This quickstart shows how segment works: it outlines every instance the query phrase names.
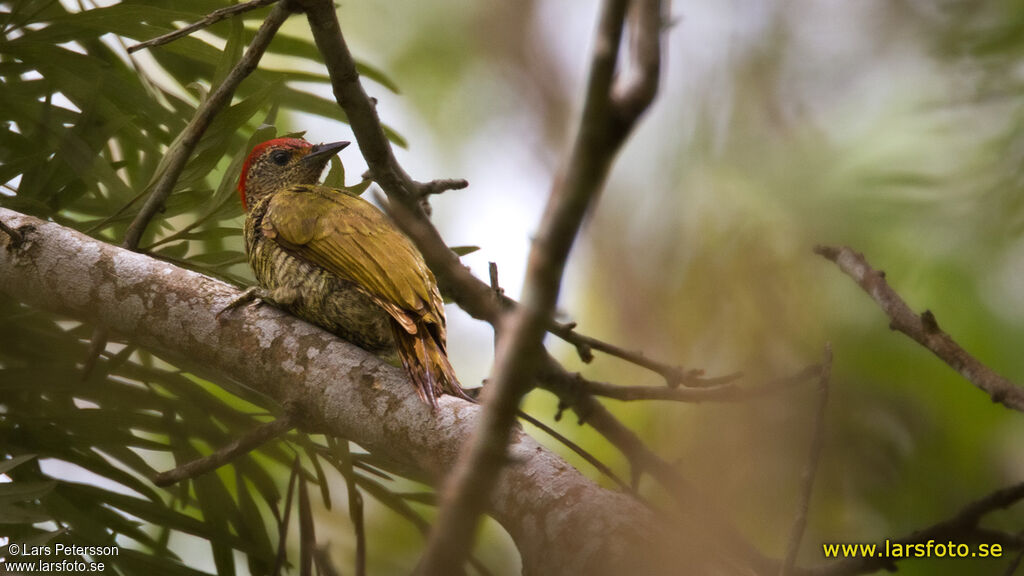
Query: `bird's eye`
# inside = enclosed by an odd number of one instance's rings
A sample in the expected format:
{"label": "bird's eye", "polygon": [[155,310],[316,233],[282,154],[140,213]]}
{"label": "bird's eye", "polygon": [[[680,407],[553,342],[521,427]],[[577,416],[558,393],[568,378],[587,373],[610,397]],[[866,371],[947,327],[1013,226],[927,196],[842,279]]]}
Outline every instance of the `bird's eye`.
{"label": "bird's eye", "polygon": [[271,160],[276,164],[282,166],[286,165],[290,159],[291,155],[286,151],[280,150],[274,152],[271,156]]}

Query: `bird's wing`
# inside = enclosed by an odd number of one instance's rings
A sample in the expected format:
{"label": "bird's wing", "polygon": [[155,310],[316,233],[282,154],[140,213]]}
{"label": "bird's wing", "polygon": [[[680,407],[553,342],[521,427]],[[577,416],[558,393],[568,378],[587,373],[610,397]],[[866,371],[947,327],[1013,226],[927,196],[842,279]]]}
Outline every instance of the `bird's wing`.
{"label": "bird's wing", "polygon": [[298,256],[358,285],[411,334],[417,331],[416,322],[423,321],[435,325],[444,344],[445,324],[442,300],[433,275],[412,243],[380,210],[361,198],[325,186],[294,186],[276,194],[270,201],[262,224],[264,235],[280,244]]}

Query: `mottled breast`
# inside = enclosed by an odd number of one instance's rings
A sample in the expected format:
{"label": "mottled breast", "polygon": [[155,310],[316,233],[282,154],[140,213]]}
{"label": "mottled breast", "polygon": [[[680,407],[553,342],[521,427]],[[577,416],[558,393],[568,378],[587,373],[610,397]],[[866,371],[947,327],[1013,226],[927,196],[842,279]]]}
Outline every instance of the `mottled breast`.
{"label": "mottled breast", "polygon": [[293,289],[299,296],[295,301],[282,307],[291,313],[366,349],[377,352],[394,350],[394,345],[389,316],[351,281],[340,277],[294,255],[276,242],[263,236],[260,227],[272,194],[258,201],[247,214],[244,231],[248,260],[258,283],[269,291],[283,287]]}

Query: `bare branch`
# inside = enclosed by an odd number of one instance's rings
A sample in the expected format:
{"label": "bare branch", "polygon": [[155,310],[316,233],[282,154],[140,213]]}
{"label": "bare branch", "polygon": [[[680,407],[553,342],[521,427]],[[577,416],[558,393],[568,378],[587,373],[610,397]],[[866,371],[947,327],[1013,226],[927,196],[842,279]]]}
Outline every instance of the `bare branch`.
{"label": "bare branch", "polygon": [[336,99],[348,117],[349,123],[369,168],[369,176],[381,186],[390,199],[403,202],[406,208],[417,211],[423,185],[412,180],[398,163],[384,131],[373,101],[366,93],[359,81],[359,74],[339,25],[333,2],[329,0],[294,0],[305,12],[316,44],[322,55],[331,79],[333,91]]}
{"label": "bare branch", "polygon": [[622,129],[628,129],[650,105],[657,93],[660,78],[661,56],[660,40],[663,17],[662,13],[663,7],[662,3],[656,0],[638,0],[631,4],[631,24],[634,30],[632,35],[631,59],[635,72],[631,80],[625,80],[623,76],[614,88],[613,100]]}
{"label": "bare branch", "polygon": [[162,163],[163,168],[146,201],[127,229],[122,246],[133,250],[137,249],[142,236],[154,215],[160,210],[173,188],[192,153],[214,118],[230,101],[238,85],[255,69],[274,36],[291,12],[287,2],[279,2],[264,21],[243,56],[219,86],[201,103],[193,117],[168,151]]}
{"label": "bare branch", "polygon": [[740,402],[762,397],[796,385],[820,375],[822,369],[821,365],[813,365],[805,368],[796,374],[755,386],[738,386],[730,383],[741,377],[737,374],[721,377],[721,383],[714,386],[703,388],[672,388],[661,386],[624,386],[588,380],[577,374],[582,391],[592,395],[623,401],[652,400],[661,400],[690,403],[713,402]]}
{"label": "bare branch", "polygon": [[186,463],[164,472],[157,474],[153,479],[154,484],[158,486],[166,486],[207,473],[227,464],[233,460],[284,434],[296,426],[290,410],[280,418],[262,424],[207,456]]}
{"label": "bare branch", "polygon": [[869,265],[864,256],[847,247],[819,246],[814,249],[816,253],[836,263],[841,270],[855,280],[860,287],[871,296],[891,320],[890,327],[908,336],[932,352],[966,379],[991,397],[993,401],[1018,411],[1024,411],[1024,389],[1010,381],[979,361],[967,352],[946,333],[940,329],[934,315],[929,310],[919,315],[915,314],[901,297],[887,283],[884,272],[875,270]]}
{"label": "bare branch", "polygon": [[647,473],[664,488],[674,500],[682,517],[678,519],[684,524],[699,525],[702,536],[708,545],[722,548],[728,557],[745,559],[751,566],[764,568],[771,565],[770,561],[758,552],[722,514],[681,475],[676,468],[653,452],[636,433],[622,423],[602,404],[589,394],[577,394],[571,382],[566,383],[566,376],[574,380],[574,375],[570,375],[552,360],[540,375],[544,388],[553,392],[564,402],[572,406],[581,419],[598,431],[613,445],[624,454],[633,468],[635,477],[640,471]]}
{"label": "bare branch", "polygon": [[217,9],[201,19],[180,29],[134,45],[126,48],[127,52],[130,54],[143,49],[165,44],[209,26],[226,18],[268,5],[280,0],[250,0],[250,1]]}
{"label": "bare branch", "polygon": [[832,365],[832,351],[831,344],[827,344],[825,348],[824,357],[820,371],[818,387],[818,401],[815,414],[810,453],[802,475],[800,500],[791,530],[785,557],[779,571],[779,576],[786,576],[792,573],[806,525],[814,483],[824,440],[824,426]]}
{"label": "bare branch", "polygon": [[629,490],[630,488],[624,481],[607,466],[594,456],[577,444],[537,419],[519,410],[517,414],[520,418],[541,430],[571,450],[590,464],[601,473],[613,481],[624,489]]}
{"label": "bare branch", "polygon": [[440,179],[420,184],[420,193],[423,197],[440,194],[452,190],[458,190],[467,188],[469,184],[465,179]]}
{"label": "bare branch", "polygon": [[498,268],[497,264],[493,261],[489,263],[489,279],[491,288],[498,297],[501,297],[504,293],[504,289],[500,286]]}
{"label": "bare branch", "polygon": [[[592,351],[597,350],[628,362],[655,372],[664,378],[667,386],[674,387],[681,385],[690,386],[708,386],[707,382],[700,379],[704,372],[698,369],[683,369],[682,367],[669,365],[649,358],[641,351],[631,351],[592,337],[577,333],[574,324],[566,324],[552,323],[548,331],[576,347],[581,360],[588,363],[593,359]],[[719,381],[709,385],[719,385]]]}

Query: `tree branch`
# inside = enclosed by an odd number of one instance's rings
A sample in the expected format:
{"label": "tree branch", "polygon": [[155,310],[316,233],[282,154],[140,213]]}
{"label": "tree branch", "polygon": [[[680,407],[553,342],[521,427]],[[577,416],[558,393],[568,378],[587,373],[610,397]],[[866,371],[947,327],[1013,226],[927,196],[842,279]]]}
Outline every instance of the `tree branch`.
{"label": "tree branch", "polygon": [[[434,415],[413,393],[403,372],[368,353],[269,306],[240,308],[218,323],[214,315],[239,294],[238,290],[212,278],[100,242],[65,227],[0,208],[0,220],[26,237],[20,248],[12,248],[6,236],[0,234],[0,294],[39,308],[84,320],[115,331],[207,378],[236,381],[285,405],[290,400],[304,417],[304,430],[349,438],[393,466],[438,482],[455,465],[459,448],[478,421],[480,408],[450,396],[441,398],[441,409]],[[601,489],[522,432],[516,432],[511,448],[512,460],[504,467],[490,499],[491,511],[515,541],[524,561],[524,574],[605,573],[662,557],[666,529],[646,508],[627,495]]]}
{"label": "tree branch", "polygon": [[699,369],[685,369],[679,366],[674,366],[648,358],[642,351],[631,351],[601,340],[575,332],[575,324],[566,324],[552,323],[548,331],[576,347],[579,356],[583,362],[588,363],[593,359],[593,350],[597,350],[630,363],[640,366],[658,374],[664,378],[667,386],[674,388],[681,385],[690,386],[698,386],[721,385],[722,381],[715,381],[709,384],[707,380],[701,379],[704,371]]}
{"label": "tree branch", "polygon": [[623,401],[652,400],[660,400],[689,403],[714,402],[740,402],[762,397],[793,386],[820,375],[822,369],[821,365],[812,365],[791,376],[777,379],[755,386],[738,386],[731,383],[737,376],[723,377],[726,383],[703,388],[674,388],[662,386],[626,386],[588,380],[579,375],[577,377],[582,391],[591,395]]}
{"label": "tree branch", "polygon": [[845,273],[855,280],[860,287],[871,296],[891,320],[890,328],[905,334],[929,350],[978,388],[989,394],[993,401],[1018,411],[1024,411],[1024,389],[1010,381],[979,361],[967,352],[940,328],[932,312],[927,310],[920,315],[915,314],[902,298],[887,283],[884,272],[875,270],[869,265],[864,256],[847,247],[817,246],[814,252],[834,262]]}
{"label": "tree branch", "polygon": [[401,200],[409,209],[420,211],[418,203],[423,194],[424,185],[414,181],[399,165],[384,131],[374,103],[367,95],[360,82],[357,69],[339,25],[333,2],[329,0],[293,0],[305,11],[315,42],[323,57],[331,79],[333,92],[337,101],[348,117],[349,123],[369,168],[369,176],[381,186],[392,200]]}
{"label": "tree branch", "polygon": [[217,450],[208,456],[191,461],[164,472],[157,474],[153,479],[153,483],[158,486],[167,486],[189,478],[193,478],[216,469],[227,464],[236,458],[253,450],[269,441],[282,435],[295,427],[294,417],[289,410],[282,417],[269,422],[264,423],[240,436],[231,442]]}
{"label": "tree branch", "polygon": [[215,10],[196,22],[174,31],[146,41],[138,43],[126,48],[127,52],[131,54],[139,50],[169,43],[177,39],[209,26],[226,18],[271,4],[280,0],[250,0],[250,1],[225,7]]}
{"label": "tree branch", "polygon": [[[372,176],[389,198],[388,212],[408,236],[414,241],[437,278],[443,291],[454,299],[462,309],[476,319],[488,322],[499,332],[503,330],[500,320],[516,303],[507,297],[499,297],[492,288],[475,277],[446,245],[419,205],[419,183],[413,181],[397,163],[382,129],[375,107],[359,82],[354,62],[345,42],[330,0],[296,0],[306,12],[314,39],[327,65],[336,99],[346,114]],[[655,469],[654,478],[669,490],[676,490],[681,483],[678,473],[645,446],[639,438],[589,395],[581,394],[575,384],[575,375],[567,371],[547,353],[543,353],[541,385],[554,393],[585,421],[625,454],[637,470]],[[748,557],[760,557],[747,544],[740,542],[737,547],[749,552]]]}
{"label": "tree branch", "polygon": [[[530,388],[544,357],[542,341],[555,310],[565,264],[585,215],[601,189],[615,154],[622,144],[629,130],[614,131],[616,112],[611,95],[627,7],[627,0],[606,0],[601,10],[579,131],[562,176],[556,180],[529,255],[522,302],[506,321],[505,332],[499,340],[491,375],[483,396],[483,412],[479,426],[465,449],[442,494],[441,508],[418,571],[422,574],[451,574],[461,569],[473,541],[479,515],[483,512],[494,481],[501,469],[520,399]],[[654,30],[655,64],[660,51],[658,31]]]}

